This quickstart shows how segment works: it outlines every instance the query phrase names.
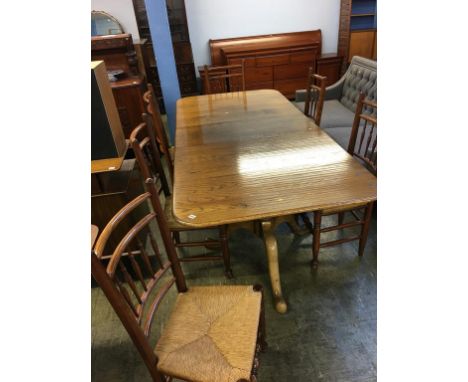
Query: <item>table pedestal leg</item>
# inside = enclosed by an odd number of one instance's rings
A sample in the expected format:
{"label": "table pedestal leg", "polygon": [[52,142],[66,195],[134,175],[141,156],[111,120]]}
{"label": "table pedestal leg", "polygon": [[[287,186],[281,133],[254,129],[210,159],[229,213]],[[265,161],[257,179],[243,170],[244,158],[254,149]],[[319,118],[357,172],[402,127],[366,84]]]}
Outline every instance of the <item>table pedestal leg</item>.
{"label": "table pedestal leg", "polygon": [[228,235],[237,230],[242,228],[247,230],[258,236],[258,233],[256,229],[256,222],[254,221],[251,221],[247,222],[233,223],[228,225]]}
{"label": "table pedestal leg", "polygon": [[294,215],[290,215],[283,217],[283,221],[285,221],[288,225],[293,233],[298,236],[302,236],[303,235],[308,234],[311,232],[306,228],[308,227],[300,227],[296,220]]}
{"label": "table pedestal leg", "polygon": [[277,242],[273,232],[274,226],[272,219],[267,221],[262,221],[261,223],[268,261],[270,280],[274,297],[276,310],[280,313],[286,313],[287,309],[287,305],[282,295],[279,270],[278,255]]}

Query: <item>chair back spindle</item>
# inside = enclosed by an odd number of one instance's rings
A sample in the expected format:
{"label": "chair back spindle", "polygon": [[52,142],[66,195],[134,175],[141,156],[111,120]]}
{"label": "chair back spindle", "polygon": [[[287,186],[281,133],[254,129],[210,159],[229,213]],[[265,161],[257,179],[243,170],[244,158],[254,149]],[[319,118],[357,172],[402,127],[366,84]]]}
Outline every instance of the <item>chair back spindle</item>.
{"label": "chair back spindle", "polygon": [[[148,191],[138,196],[121,209],[109,222],[98,237],[91,256],[91,270],[93,276],[101,287],[129,334],[143,358],[155,381],[164,381],[163,377],[157,370],[157,358],[149,341],[152,323],[154,322],[159,307],[170,288],[175,284],[179,293],[187,290],[184,277],[164,217],[158,194],[153,179],[146,179]],[[135,223],[121,240],[110,256],[103,256],[106,244],[118,225],[124,220],[128,220],[133,211],[149,205],[153,206],[151,210]],[[160,248],[154,234],[154,225],[160,234],[167,257],[165,262],[162,258]],[[144,233],[150,237],[148,249],[152,248],[152,254],[145,247],[146,240],[142,241],[140,236]],[[138,251],[128,250],[131,242],[140,241]]]}
{"label": "chair back spindle", "polygon": [[308,82],[306,90],[306,97],[304,109],[304,114],[309,117],[312,118],[317,125],[320,126],[322,112],[324,101],[326,83],[327,77],[316,74],[314,68],[310,66],[308,77]]}
{"label": "chair back spindle", "polygon": [[[164,192],[165,197],[171,195],[167,179],[164,172],[163,167],[154,134],[154,130],[145,123],[141,123],[130,133],[130,142],[132,149],[139,164],[139,168],[143,179],[154,178],[156,185],[159,180],[162,187],[158,189],[158,193]],[[144,113],[145,118],[151,125],[151,120],[148,115]]]}
{"label": "chair back spindle", "polygon": [[365,94],[361,93],[358,100],[357,106],[348,148],[348,153],[359,159],[366,167],[370,171],[375,175],[377,174],[377,106],[376,102],[365,99]]}
{"label": "chair back spindle", "polygon": [[204,90],[205,94],[210,94],[245,91],[245,60],[242,60],[241,64],[237,64],[222,66],[212,66],[204,65]]}
{"label": "chair back spindle", "polygon": [[155,100],[155,97],[152,85],[148,83],[148,91],[144,93],[143,97],[146,107],[147,114],[143,113],[143,120],[152,130],[160,152],[166,158],[171,176],[173,179],[173,159],[170,150],[171,147],[162,120],[158,104]]}

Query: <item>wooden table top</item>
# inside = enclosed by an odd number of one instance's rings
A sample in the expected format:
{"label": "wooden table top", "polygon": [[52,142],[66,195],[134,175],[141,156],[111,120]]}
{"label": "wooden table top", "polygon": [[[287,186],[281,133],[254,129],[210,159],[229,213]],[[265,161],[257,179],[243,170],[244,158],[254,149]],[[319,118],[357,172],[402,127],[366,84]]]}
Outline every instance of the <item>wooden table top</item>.
{"label": "wooden table top", "polygon": [[195,227],[203,227],[268,218],[302,212],[344,206],[376,200],[376,178],[344,150],[330,137],[297,109],[277,90],[255,90],[238,93],[230,93],[182,98],[177,102],[176,137],[174,188],[174,215],[181,223]]}
{"label": "wooden table top", "polygon": [[98,160],[91,160],[91,174],[95,174],[105,172],[112,171],[116,171],[120,169],[122,165],[127,151],[129,146],[129,140],[125,140],[125,148],[123,156],[119,157],[102,159]]}

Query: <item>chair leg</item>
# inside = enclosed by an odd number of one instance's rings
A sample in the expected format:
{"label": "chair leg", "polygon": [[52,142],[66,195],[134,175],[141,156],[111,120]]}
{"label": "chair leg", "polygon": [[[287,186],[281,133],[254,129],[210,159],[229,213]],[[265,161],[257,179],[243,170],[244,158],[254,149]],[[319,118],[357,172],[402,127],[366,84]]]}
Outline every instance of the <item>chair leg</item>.
{"label": "chair leg", "polygon": [[343,212],[339,212],[338,215],[338,225],[339,225],[343,224],[344,218],[345,213]]}
{"label": "chair leg", "polygon": [[261,304],[260,319],[258,333],[258,343],[260,347],[260,352],[264,352],[268,346],[266,340],[266,323],[265,318],[264,299],[263,286],[259,284],[257,284],[252,288],[256,291],[260,291],[262,295]]}
{"label": "chair leg", "polygon": [[372,216],[372,211],[374,203],[375,202],[372,202],[367,205],[364,218],[364,223],[362,227],[361,232],[359,243],[359,248],[358,253],[360,257],[362,257],[364,252],[365,245],[367,240],[370,223]]}
{"label": "chair leg", "polygon": [[180,235],[178,231],[172,231],[173,238],[176,244],[180,244]]}
{"label": "chair leg", "polygon": [[312,246],[313,256],[312,264],[312,268],[315,269],[318,267],[318,258],[320,247],[320,231],[321,227],[322,211],[315,211],[314,214],[313,238]]}
{"label": "chair leg", "polygon": [[306,227],[310,233],[313,233],[313,227],[307,214],[308,213],[301,213],[300,215]]}
{"label": "chair leg", "polygon": [[234,277],[233,276],[232,270],[230,264],[230,255],[228,243],[227,230],[227,225],[224,225],[219,227],[219,233],[221,248],[223,259],[225,270],[225,276],[230,279]]}

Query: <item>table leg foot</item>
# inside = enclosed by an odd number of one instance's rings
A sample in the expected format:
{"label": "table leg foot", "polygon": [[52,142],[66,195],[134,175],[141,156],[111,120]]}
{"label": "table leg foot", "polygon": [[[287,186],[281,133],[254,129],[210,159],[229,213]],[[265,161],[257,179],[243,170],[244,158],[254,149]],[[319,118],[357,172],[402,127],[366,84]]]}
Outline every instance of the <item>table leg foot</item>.
{"label": "table leg foot", "polygon": [[275,303],[275,307],[276,311],[283,314],[287,312],[288,307],[283,297],[281,296],[276,296],[274,297]]}
{"label": "table leg foot", "polygon": [[274,225],[270,219],[269,221],[262,221],[261,223],[268,261],[270,280],[274,297],[276,310],[280,313],[285,313],[287,310],[287,305],[282,295],[279,268],[278,255],[277,242],[275,237],[273,233]]}

